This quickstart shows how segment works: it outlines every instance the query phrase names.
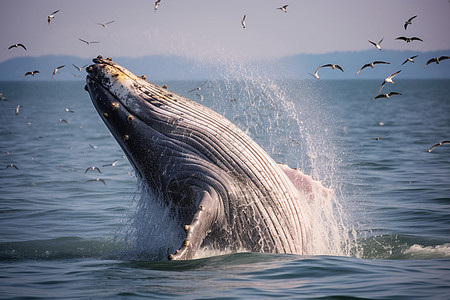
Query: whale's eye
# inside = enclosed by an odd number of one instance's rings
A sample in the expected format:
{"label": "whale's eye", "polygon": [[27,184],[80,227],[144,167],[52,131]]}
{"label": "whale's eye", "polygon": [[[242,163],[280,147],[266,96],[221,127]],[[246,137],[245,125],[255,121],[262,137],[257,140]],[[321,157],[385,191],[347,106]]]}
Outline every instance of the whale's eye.
{"label": "whale's eye", "polygon": [[127,120],[130,122],[134,120],[134,116],[130,115],[128,115]]}

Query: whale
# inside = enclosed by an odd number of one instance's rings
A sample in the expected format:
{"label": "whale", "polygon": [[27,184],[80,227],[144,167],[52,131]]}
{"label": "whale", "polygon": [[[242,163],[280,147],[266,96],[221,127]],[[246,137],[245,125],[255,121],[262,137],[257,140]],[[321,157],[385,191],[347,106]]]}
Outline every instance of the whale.
{"label": "whale", "polygon": [[110,59],[99,56],[86,69],[86,89],[98,113],[126,155],[138,178],[161,196],[163,204],[170,208],[180,227],[180,238],[174,241],[164,255],[168,260],[185,260],[194,259],[199,250],[204,248],[228,251],[248,251],[252,252],[306,254],[311,252],[312,231],[310,219],[309,203],[314,200],[317,190],[325,194],[331,191],[299,170],[277,162],[242,130],[226,118],[208,107],[172,92],[166,87],[151,83],[143,76],[138,76]]}

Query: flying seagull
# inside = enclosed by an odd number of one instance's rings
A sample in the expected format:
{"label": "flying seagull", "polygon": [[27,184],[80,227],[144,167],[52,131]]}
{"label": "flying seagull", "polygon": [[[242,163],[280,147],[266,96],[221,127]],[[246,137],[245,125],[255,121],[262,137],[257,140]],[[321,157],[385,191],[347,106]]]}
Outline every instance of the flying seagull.
{"label": "flying seagull", "polygon": [[20,170],[19,169],[15,164],[11,163],[7,165],[5,169],[11,168],[15,168],[16,170]]}
{"label": "flying seagull", "polygon": [[161,1],[162,0],[157,0],[154,5],[154,12],[156,12],[156,9],[157,11],[159,5]]}
{"label": "flying seagull", "polygon": [[87,64],[81,67],[75,66],[77,65],[72,64],[77,70],[81,72],[85,67],[89,65],[90,64]]}
{"label": "flying seagull", "polygon": [[15,114],[18,115],[19,113],[19,111],[22,106],[20,104],[16,106],[15,110]]}
{"label": "flying seagull", "polygon": [[61,65],[63,66],[60,66],[54,69],[53,74],[52,72],[52,77],[50,78],[54,79],[52,78],[57,74],[58,70],[64,67],[65,67],[65,65]]}
{"label": "flying seagull", "polygon": [[18,48],[16,47],[21,47],[25,50],[27,50],[25,46],[21,43],[17,43],[17,44],[12,45],[7,49]]}
{"label": "flying seagull", "polygon": [[285,5],[276,9],[279,9],[284,12],[286,13],[287,11],[287,6],[289,5]]}
{"label": "flying seagull", "polygon": [[204,82],[201,86],[196,88],[189,91],[187,92],[189,93],[196,90],[201,90],[201,89],[208,81],[208,80]]}
{"label": "flying seagull", "polygon": [[396,40],[403,40],[407,43],[411,43],[410,42],[415,40],[420,41],[424,42],[423,41],[421,38],[417,37],[413,37],[409,38],[402,36],[401,37],[397,37]]}
{"label": "flying seagull", "polygon": [[415,56],[408,57],[402,64],[403,65],[408,62],[410,62],[414,63],[414,58],[415,58],[419,55],[415,55]]}
{"label": "flying seagull", "polygon": [[98,23],[96,24],[100,25],[105,28],[107,27],[107,25],[112,23],[115,22],[114,20],[106,23]]}
{"label": "flying seagull", "polygon": [[25,73],[24,76],[32,75],[33,76],[38,73],[41,73],[37,70],[33,70],[35,71],[30,71]]}
{"label": "flying seagull", "polygon": [[360,72],[367,67],[375,68],[374,67],[374,65],[377,64],[390,64],[389,62],[379,61],[375,61],[371,62],[367,64],[363,65],[363,67],[354,75],[356,75]]}
{"label": "flying seagull", "polygon": [[411,22],[414,18],[418,17],[416,16],[418,15],[414,16],[408,19],[404,24],[404,29],[406,30],[408,25],[412,24]]}
{"label": "flying seagull", "polygon": [[95,178],[97,179],[91,179],[86,182],[102,182],[105,186],[106,184],[105,180],[100,178]]}
{"label": "flying seagull", "polygon": [[60,11],[61,10],[57,10],[53,12],[49,15],[48,16],[48,25],[50,25],[51,20],[56,16],[54,15]]}
{"label": "flying seagull", "polygon": [[98,43],[100,42],[92,41],[87,41],[80,38],[79,39],[79,40],[87,44],[88,45],[92,44],[93,43]]}
{"label": "flying seagull", "polygon": [[384,80],[380,87],[378,94],[379,93],[380,93],[382,89],[386,82],[393,83],[394,83],[392,79],[394,77],[402,71],[400,70],[392,74],[388,77],[385,79]]}
{"label": "flying seagull", "polygon": [[441,62],[439,61],[445,60],[450,58],[449,56],[442,56],[434,58],[433,58],[427,61],[427,62],[424,67],[426,67],[428,64],[433,63],[439,64]]}
{"label": "flying seagull", "polygon": [[344,71],[339,65],[335,64],[324,64],[326,65],[322,65],[321,68],[326,67],[331,67],[333,70],[337,68],[338,69],[342,71],[343,73]]}
{"label": "flying seagull", "polygon": [[97,170],[99,173],[102,173],[98,167],[92,166],[90,167],[88,167],[85,171],[86,174],[87,172],[92,170],[93,171]]}
{"label": "flying seagull", "polygon": [[431,148],[427,151],[430,152],[434,149],[432,148],[434,148],[438,146],[442,146],[443,144],[450,143],[450,141],[444,141],[437,143],[430,147]]}
{"label": "flying seagull", "polygon": [[245,24],[246,15],[244,15],[242,20],[241,23],[242,27],[245,28],[246,27]]}
{"label": "flying seagull", "polygon": [[101,166],[104,167],[110,166],[114,167],[118,162],[118,160],[116,160],[112,163]]}
{"label": "flying seagull", "polygon": [[316,79],[320,79],[319,75],[318,74],[319,68],[322,66],[319,65],[316,70],[314,74],[308,73],[309,74],[316,78]]}
{"label": "flying seagull", "polygon": [[402,95],[401,93],[395,92],[389,92],[391,93],[384,94],[380,94],[370,100],[372,100],[381,98],[385,98],[389,99],[392,95]]}
{"label": "flying seagull", "polygon": [[369,40],[369,42],[375,46],[378,50],[381,50],[381,46],[380,45],[383,40],[383,38],[377,43],[373,42]]}

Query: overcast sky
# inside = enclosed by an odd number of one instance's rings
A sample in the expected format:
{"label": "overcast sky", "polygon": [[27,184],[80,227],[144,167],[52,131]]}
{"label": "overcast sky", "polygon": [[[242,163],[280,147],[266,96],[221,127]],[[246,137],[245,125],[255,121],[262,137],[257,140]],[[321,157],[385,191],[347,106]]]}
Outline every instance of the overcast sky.
{"label": "overcast sky", "polygon": [[[158,9],[154,12],[154,1],[94,0],[63,1],[59,0],[0,0],[0,61],[20,56],[36,56],[52,54],[65,54],[88,58],[101,54],[112,57],[123,56],[134,57],[156,54],[173,54],[196,58],[249,60],[254,59],[277,58],[288,55],[307,53],[324,53],[338,51],[355,51],[369,49],[373,47],[367,40],[377,41],[384,38],[381,46],[387,49],[427,51],[450,49],[450,0],[290,0],[286,1],[272,0],[162,0]],[[420,37],[424,42],[414,41],[408,44],[394,39],[399,36]],[[402,24],[413,15],[418,15],[405,32]],[[16,43],[24,43],[29,51],[18,48],[8,50],[9,46]],[[60,10],[48,26],[46,16],[58,9]],[[78,40],[79,38],[100,43],[88,45]],[[275,9],[288,3],[287,13]],[[246,29],[241,28],[241,20],[246,15]],[[105,23],[115,21],[104,28],[96,23]]]}

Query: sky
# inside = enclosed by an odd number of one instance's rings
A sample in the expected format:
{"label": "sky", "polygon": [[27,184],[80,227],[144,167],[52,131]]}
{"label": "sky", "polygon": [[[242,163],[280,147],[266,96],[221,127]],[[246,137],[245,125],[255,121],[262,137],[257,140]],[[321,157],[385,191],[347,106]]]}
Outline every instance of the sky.
{"label": "sky", "polygon": [[[177,55],[198,59],[221,60],[231,59],[242,61],[278,58],[291,55],[367,50],[373,47],[367,40],[377,42],[384,38],[381,46],[385,49],[427,51],[450,49],[450,0],[285,0],[229,0],[225,1],[211,0],[162,0],[156,13],[154,9],[154,1],[78,0],[74,1],[52,0],[0,0],[0,62],[17,56],[72,55],[84,58],[90,58],[101,54],[106,57],[137,57],[156,54]],[[414,41],[408,44],[394,39],[399,36],[420,37],[424,42]],[[418,15],[405,32],[403,26],[404,22],[414,15]],[[48,26],[46,17],[57,9],[60,10]],[[17,48],[8,50],[9,45],[23,43],[28,50]],[[276,8],[288,4],[287,14]],[[246,29],[242,28],[241,21],[246,14]],[[88,45],[78,39],[100,42]],[[115,20],[105,28],[97,23],[104,23]]]}

